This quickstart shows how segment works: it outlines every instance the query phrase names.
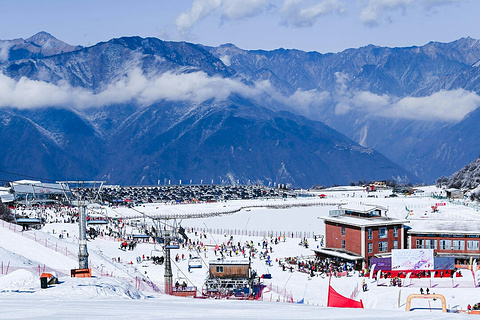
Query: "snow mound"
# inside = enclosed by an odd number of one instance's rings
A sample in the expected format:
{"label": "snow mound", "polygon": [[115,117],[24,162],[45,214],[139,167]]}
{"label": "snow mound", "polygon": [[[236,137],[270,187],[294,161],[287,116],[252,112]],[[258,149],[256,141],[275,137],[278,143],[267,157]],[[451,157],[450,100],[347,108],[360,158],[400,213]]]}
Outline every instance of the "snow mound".
{"label": "snow mound", "polygon": [[0,292],[6,292],[19,291],[17,292],[26,291],[30,291],[38,289],[40,286],[40,282],[39,278],[29,271],[24,269],[19,269],[1,277],[0,278]]}
{"label": "snow mound", "polygon": [[147,298],[143,294],[128,282],[122,279],[110,278],[104,278],[100,277],[98,278],[67,278],[63,282],[61,278],[59,284],[42,291],[42,294],[47,294],[60,295],[63,297],[72,298],[76,298],[80,297],[89,299],[114,298],[137,299]]}
{"label": "snow mound", "polygon": [[116,278],[59,278],[59,284],[51,285],[46,289],[41,289],[40,284],[40,278],[29,271],[24,269],[19,269],[4,276],[0,276],[0,293],[30,293],[43,296],[52,296],[76,299],[80,297],[88,299],[116,298],[133,299],[144,299],[146,296],[125,280]]}
{"label": "snow mound", "polygon": [[81,288],[82,290],[87,289],[94,289],[93,290],[97,297],[116,297],[134,299],[138,299],[145,298],[145,296],[128,282],[124,280],[109,278],[90,278],[89,284],[82,284],[77,287],[77,292]]}

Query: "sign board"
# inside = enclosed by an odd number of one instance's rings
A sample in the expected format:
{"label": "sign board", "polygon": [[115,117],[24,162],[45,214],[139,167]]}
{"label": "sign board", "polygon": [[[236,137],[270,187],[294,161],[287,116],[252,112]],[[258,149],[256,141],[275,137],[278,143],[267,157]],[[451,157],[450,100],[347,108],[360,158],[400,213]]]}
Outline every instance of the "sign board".
{"label": "sign board", "polygon": [[445,203],[437,203],[434,205],[438,207],[439,206],[444,206],[447,204]]}
{"label": "sign board", "polygon": [[434,249],[392,249],[392,270],[434,270]]}

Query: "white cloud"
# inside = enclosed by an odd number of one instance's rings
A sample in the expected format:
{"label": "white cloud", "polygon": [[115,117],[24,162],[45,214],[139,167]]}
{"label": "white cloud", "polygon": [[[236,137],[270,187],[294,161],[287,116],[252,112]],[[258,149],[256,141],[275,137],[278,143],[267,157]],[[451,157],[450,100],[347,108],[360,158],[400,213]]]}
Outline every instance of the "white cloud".
{"label": "white cloud", "polygon": [[355,92],[342,96],[337,96],[336,114],[345,114],[353,110],[361,111],[376,116],[407,119],[425,121],[452,121],[457,122],[463,119],[466,115],[480,106],[480,96],[473,92],[462,89],[454,90],[442,90],[429,96],[421,97],[408,97],[400,98],[387,95],[379,95],[369,92]]}
{"label": "white cloud", "polygon": [[6,62],[8,60],[9,54],[9,50],[11,46],[12,45],[8,42],[4,41],[0,41],[0,63]]}
{"label": "white cloud", "polygon": [[409,4],[413,2],[413,0],[369,0],[365,7],[361,10],[360,14],[360,18],[361,22],[367,25],[374,26],[378,25],[385,14],[395,11],[399,10],[404,14],[406,13],[406,9]]}
{"label": "white cloud", "polygon": [[271,87],[268,82],[263,81],[253,86],[249,86],[237,80],[215,76],[211,77],[203,72],[198,72],[178,74],[167,72],[160,75],[144,75],[139,68],[133,68],[125,76],[114,81],[99,92],[95,94],[85,89],[73,87],[63,81],[56,85],[43,81],[31,80],[24,77],[17,81],[0,73],[0,107],[12,107],[24,109],[28,108],[51,107],[72,107],[77,108],[96,107],[113,104],[131,102],[148,105],[160,100],[179,101],[190,101],[198,103],[211,99],[224,100],[234,93],[251,98],[256,98]]}
{"label": "white cloud", "polygon": [[462,2],[464,2],[467,0],[423,0],[422,4],[425,9],[430,10],[443,5],[458,4]]}
{"label": "white cloud", "polygon": [[48,83],[44,81],[32,80],[24,77],[17,81],[0,73],[0,107],[12,107],[24,109],[46,107],[71,107],[79,109],[89,107],[98,107],[112,104],[133,103],[148,105],[162,100],[173,101],[187,101],[198,103],[212,99],[221,101],[227,99],[231,94],[236,94],[259,101],[268,101],[281,104],[307,115],[317,107],[334,101],[336,105],[336,114],[343,114],[354,110],[382,117],[400,118],[427,121],[460,121],[466,115],[480,106],[480,96],[475,93],[461,89],[451,90],[442,90],[427,97],[408,97],[400,98],[387,95],[380,95],[365,91],[350,91],[346,85],[348,74],[337,73],[338,92],[330,93],[314,89],[306,91],[299,90],[288,96],[279,93],[268,80],[260,81],[252,85],[247,85],[236,79],[209,76],[203,72],[183,73],[179,74],[168,72],[157,75],[146,75],[138,68],[133,68],[124,76],[114,81],[97,93],[81,88],[73,87],[64,81],[57,84]]}
{"label": "white cloud", "polygon": [[401,117],[409,119],[455,121],[460,121],[470,112],[476,109],[480,104],[480,96],[473,92],[467,91],[463,89],[457,89],[455,90],[442,90],[426,97],[410,97],[404,98],[393,104],[390,108],[386,110],[386,114],[391,117]]}
{"label": "white cloud", "polygon": [[184,33],[188,32],[196,23],[216,12],[220,12],[222,20],[239,20],[257,15],[261,13],[263,8],[269,4],[269,0],[194,0],[191,7],[188,11],[181,13],[177,18],[175,22],[177,28],[179,32]]}
{"label": "white cloud", "polygon": [[209,15],[218,8],[221,4],[222,0],[194,0],[192,6],[189,11],[181,13],[177,18],[175,23],[179,31],[183,33],[189,30],[194,24],[203,19]]}
{"label": "white cloud", "polygon": [[279,1],[271,0],[193,0],[191,7],[177,17],[175,24],[179,33],[187,34],[195,24],[211,15],[215,15],[222,21],[236,21],[266,13],[278,16],[280,24],[285,26],[298,28],[311,27],[322,17],[333,15],[344,15],[348,14],[359,17],[360,23],[372,27],[377,26],[386,21],[391,23],[397,14],[406,15],[409,11],[422,10],[426,12],[433,12],[440,6],[460,4],[468,0],[359,0],[356,5],[352,5],[353,0],[283,0],[282,5],[278,6]]}
{"label": "white cloud", "polygon": [[72,87],[67,84],[63,83],[56,85],[41,81],[32,80],[22,77],[18,82],[0,73],[0,107],[33,108],[48,106],[71,106],[73,102],[72,98],[76,98],[81,100],[85,100],[90,96],[89,92],[82,89]]}
{"label": "white cloud", "polygon": [[407,14],[408,8],[418,6],[427,11],[430,11],[440,6],[454,4],[458,4],[467,0],[395,0],[369,0],[363,7],[360,13],[360,21],[366,25],[371,26],[377,26],[384,20],[394,20],[391,16],[394,13],[400,11],[403,15]]}
{"label": "white cloud", "polygon": [[276,99],[289,106],[297,111],[302,111],[302,113],[309,113],[310,107],[322,105],[324,103],[330,98],[330,94],[325,91],[320,91],[316,89],[305,91],[298,89],[293,94],[289,96],[285,96],[278,94],[274,95]]}
{"label": "white cloud", "polygon": [[337,0],[324,0],[319,2],[315,1],[313,5],[311,1],[306,2],[303,0],[285,0],[280,11],[281,17],[281,24],[288,26],[301,27],[311,27],[317,20],[320,17],[335,13],[342,14],[346,11],[346,7],[344,3]]}
{"label": "white cloud", "polygon": [[250,17],[261,13],[262,9],[268,5],[268,0],[224,0],[222,5],[222,9],[223,13],[222,17],[228,19],[235,20],[239,20]]}

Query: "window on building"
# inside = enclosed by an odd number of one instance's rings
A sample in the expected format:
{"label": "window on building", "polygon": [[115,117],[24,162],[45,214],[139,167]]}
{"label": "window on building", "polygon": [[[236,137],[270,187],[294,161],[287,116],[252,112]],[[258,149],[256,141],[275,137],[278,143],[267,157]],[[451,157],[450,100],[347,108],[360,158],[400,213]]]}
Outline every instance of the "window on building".
{"label": "window on building", "polygon": [[372,253],[373,251],[373,243],[368,243],[368,253]]}
{"label": "window on building", "polygon": [[439,240],[439,249],[442,250],[451,250],[452,248],[452,241],[450,240]]}
{"label": "window on building", "polygon": [[342,248],[345,249],[345,240],[342,240]]}
{"label": "window on building", "polygon": [[372,239],[372,229],[369,229],[367,230],[368,234],[368,238],[369,240]]}
{"label": "window on building", "polygon": [[393,237],[398,237],[398,228],[399,227],[395,226],[393,228]]}
{"label": "window on building", "polygon": [[398,249],[398,240],[394,240],[393,245],[393,249]]}
{"label": "window on building", "polygon": [[465,241],[463,240],[455,240],[451,241],[453,242],[453,250],[465,250]]}
{"label": "window on building", "polygon": [[424,249],[424,240],[422,239],[417,239],[416,242],[416,248],[419,249]]}
{"label": "window on building", "polygon": [[427,249],[437,249],[437,241],[435,240],[430,239],[426,239],[424,243],[425,243],[425,244],[424,248]]}
{"label": "window on building", "polygon": [[383,242],[379,242],[379,252],[387,252],[388,250],[388,242],[386,241],[381,241]]}
{"label": "window on building", "polygon": [[341,228],[341,232],[342,236],[345,236],[345,228],[343,225]]}
{"label": "window on building", "polygon": [[223,273],[224,271],[223,266],[216,266],[216,272],[219,273]]}
{"label": "window on building", "polygon": [[468,240],[467,243],[467,250],[479,250],[479,241],[475,240]]}
{"label": "window on building", "polygon": [[379,238],[387,238],[387,228],[385,227],[381,227],[383,228],[379,228]]}

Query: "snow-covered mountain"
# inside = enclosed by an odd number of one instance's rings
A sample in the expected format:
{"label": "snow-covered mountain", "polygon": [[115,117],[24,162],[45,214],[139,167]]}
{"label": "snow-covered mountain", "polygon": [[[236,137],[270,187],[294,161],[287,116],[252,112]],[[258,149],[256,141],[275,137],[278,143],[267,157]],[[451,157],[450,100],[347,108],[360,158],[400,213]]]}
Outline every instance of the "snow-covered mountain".
{"label": "snow-covered mountain", "polygon": [[10,61],[33,58],[40,58],[78,50],[82,48],[81,46],[73,46],[57,39],[47,32],[42,31],[27,39],[0,40],[0,63],[5,62],[6,59]]}
{"label": "snow-covered mountain", "polygon": [[[297,186],[344,184],[361,180],[386,179],[404,179],[429,182],[441,175],[448,175],[473,159],[480,150],[479,140],[474,138],[475,111],[480,84],[477,63],[480,59],[480,45],[477,40],[466,38],[447,44],[430,43],[422,47],[400,48],[382,48],[371,45],[334,54],[325,54],[295,50],[246,51],[229,44],[214,48],[185,42],[169,42],[154,38],[125,37],[83,48],[68,45],[43,32],[25,40],[9,40],[0,42],[0,79],[12,89],[8,99],[1,101],[2,136],[0,146],[12,151],[2,161],[2,168],[50,178],[103,178],[112,183],[133,184],[185,180],[261,182],[290,183]],[[454,113],[448,103],[435,112],[435,104],[456,99],[460,102],[459,111]],[[392,162],[374,150],[384,153]],[[419,178],[407,172],[412,170]],[[395,161],[408,170],[401,169]]]}
{"label": "snow-covered mountain", "polygon": [[462,189],[466,190],[478,188],[480,185],[480,157],[475,160],[460,170],[456,172],[445,182],[448,187]]}
{"label": "snow-covered mountain", "polygon": [[[216,56],[227,62],[239,74],[252,81],[268,79],[277,89],[291,94],[307,91],[315,101],[309,101],[308,105],[301,107],[296,103],[285,106],[310,118],[321,121],[341,132],[362,145],[375,149],[414,173],[423,181],[432,182],[440,175],[450,175],[480,154],[480,140],[467,137],[479,131],[471,119],[474,115],[457,118],[445,116],[448,111],[457,110],[470,102],[461,97],[470,93],[475,106],[480,105],[478,95],[480,91],[480,41],[470,38],[463,38],[450,43],[432,42],[420,47],[392,48],[371,45],[334,54],[321,54],[317,52],[305,52],[298,50],[246,51],[229,44],[208,49]],[[428,111],[417,114],[422,107]]]}

